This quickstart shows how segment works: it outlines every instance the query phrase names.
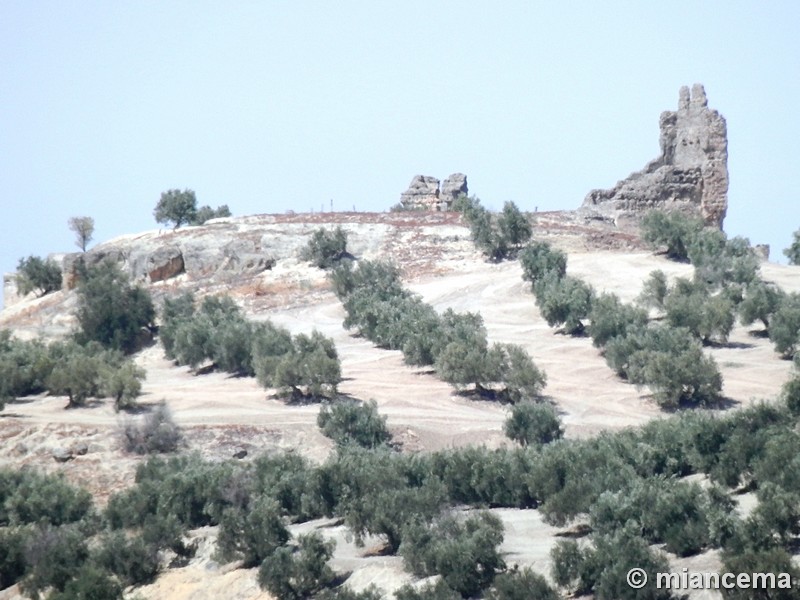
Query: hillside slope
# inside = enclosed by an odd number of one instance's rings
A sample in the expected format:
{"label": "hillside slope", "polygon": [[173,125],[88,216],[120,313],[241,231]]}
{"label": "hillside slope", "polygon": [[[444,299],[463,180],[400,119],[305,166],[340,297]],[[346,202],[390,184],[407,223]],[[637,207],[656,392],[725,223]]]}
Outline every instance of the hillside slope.
{"label": "hillside slope", "polygon": [[[563,415],[567,437],[580,437],[640,424],[664,414],[643,390],[623,382],[610,370],[589,337],[567,337],[546,326],[517,262],[488,263],[473,249],[467,231],[456,215],[312,215],[235,219],[206,227],[128,237],[105,244],[99,249],[120,248],[130,256],[166,236],[170,244],[223,248],[233,239],[262,239],[253,251],[266,252],[264,240],[268,238],[275,266],[255,274],[235,269],[215,269],[206,276],[188,272],[155,284],[142,280],[158,298],[190,289],[202,294],[230,293],[253,320],[270,319],[296,333],[318,329],[335,340],[342,362],[341,392],[363,400],[375,399],[394,436],[406,451],[424,451],[476,443],[494,447],[509,443],[501,431],[508,410],[499,404],[462,398],[429,371],[404,365],[400,352],[379,349],[342,328],[344,312],[321,272],[296,258],[305,236],[319,225],[343,224],[350,234],[350,250],[356,257],[393,259],[402,266],[406,285],[438,310],[479,311],[484,318],[491,341],[520,343],[549,377],[545,393]],[[253,380],[216,373],[197,375],[168,361],[158,343],[140,352],[135,360],[148,371],[141,403],[147,406],[165,398],[186,435],[188,448],[213,458],[228,458],[243,448],[251,455],[275,449],[291,449],[322,462],[332,447],[316,428],[317,405],[291,406],[273,397]],[[114,412],[108,400],[65,412],[65,398],[35,397],[11,402],[0,415],[0,465],[32,465],[64,472],[69,479],[89,487],[101,503],[114,491],[130,485],[138,459],[120,450],[117,431],[124,418]],[[643,281],[653,269],[662,269],[672,277],[689,274],[692,267],[667,261],[644,250],[630,237],[600,229],[586,231],[558,216],[541,215],[534,235],[569,251],[569,273],[584,279],[599,291],[613,291],[629,302],[638,294]],[[707,350],[716,358],[724,379],[724,393],[734,408],[777,394],[792,366],[777,355],[768,340],[751,334],[748,328],[736,326],[728,345]],[[254,572],[208,566],[210,559],[201,553],[195,564],[163,574],[153,586],[140,590],[147,598],[172,597],[211,598],[225,590],[226,598],[268,598],[254,583]],[[27,299],[0,312],[0,327],[10,327],[20,336],[59,336],[71,328],[76,293],[64,291],[39,299]],[[553,533],[534,511],[500,511],[508,530],[504,550],[545,573]],[[343,569],[355,570],[353,583],[373,581],[390,590],[408,579],[396,557],[373,557],[347,543],[342,528],[322,528],[341,540],[336,560]],[[791,291],[800,291],[800,281],[793,268],[764,263],[761,276]],[[53,448],[85,442],[89,452],[63,464],[52,461]],[[213,541],[214,531],[196,534]]]}

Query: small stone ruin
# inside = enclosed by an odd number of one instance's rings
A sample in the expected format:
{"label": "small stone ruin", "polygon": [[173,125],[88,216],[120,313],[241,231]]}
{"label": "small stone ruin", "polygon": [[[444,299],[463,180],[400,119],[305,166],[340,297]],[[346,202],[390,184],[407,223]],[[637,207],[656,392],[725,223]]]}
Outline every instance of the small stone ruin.
{"label": "small stone ruin", "polygon": [[454,200],[461,195],[468,195],[467,176],[461,173],[454,173],[449,176],[440,184],[440,180],[432,176],[416,175],[412,180],[408,188],[401,196],[400,202],[404,209],[411,210],[449,211]]}

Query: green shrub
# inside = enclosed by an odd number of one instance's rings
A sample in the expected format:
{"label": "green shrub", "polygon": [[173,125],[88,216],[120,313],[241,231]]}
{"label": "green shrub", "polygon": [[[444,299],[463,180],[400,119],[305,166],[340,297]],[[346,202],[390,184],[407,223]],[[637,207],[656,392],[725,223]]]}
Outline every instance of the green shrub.
{"label": "green shrub", "polygon": [[785,383],[782,388],[782,397],[791,414],[794,416],[800,416],[800,374],[795,374],[792,378]]}
{"label": "green shrub", "polygon": [[559,276],[557,272],[551,271],[535,283],[534,290],[538,307],[542,316],[551,327],[563,326],[563,333],[570,335],[581,335],[584,330],[584,321],[589,317],[594,296],[594,290],[582,280],[568,276]]}
{"label": "green shrub", "polygon": [[283,514],[304,521],[322,516],[323,509],[318,488],[317,471],[306,459],[293,453],[280,453],[273,455],[263,455],[253,460],[253,493],[257,495],[266,495],[276,500],[279,504]]}
{"label": "green shrub", "polygon": [[793,241],[791,245],[783,251],[784,255],[788,258],[789,265],[800,265],[800,229],[799,229],[793,233]]}
{"label": "green shrub", "polygon": [[344,401],[322,406],[317,418],[317,424],[325,435],[340,445],[354,443],[366,448],[372,448],[384,444],[390,440],[391,436],[386,426],[386,418],[379,415],[376,402],[372,400],[366,403]]}
{"label": "green shrub", "polygon": [[771,320],[769,331],[769,336],[777,351],[785,357],[790,358],[794,355],[800,342],[800,293],[791,293],[785,295],[780,302]]}
{"label": "green shrub", "polygon": [[217,207],[217,209],[213,209],[208,205],[204,205],[197,210],[194,216],[190,219],[190,224],[196,226],[205,224],[209,220],[217,218],[229,217],[233,215],[226,204]]}
{"label": "green shrub", "polygon": [[769,331],[770,320],[780,305],[784,297],[785,293],[777,287],[757,279],[745,288],[742,302],[738,306],[739,317],[743,325],[749,325],[759,319],[764,325],[765,329]]}
{"label": "green shrub", "polygon": [[270,322],[259,323],[254,326],[251,346],[252,360],[254,372],[259,384],[266,388],[275,387],[274,378],[276,367],[281,362],[282,358],[292,352],[294,348],[291,334],[286,329],[276,326]]}
{"label": "green shrub", "polygon": [[506,567],[498,549],[503,540],[503,525],[499,518],[487,512],[480,512],[462,519],[455,516],[445,516],[430,526],[419,524],[409,526],[400,550],[407,568],[420,577],[440,574],[449,587],[458,592],[465,598],[474,596],[491,585],[496,575]]}
{"label": "green shrub", "polygon": [[338,384],[341,380],[341,369],[337,351],[331,339],[314,330],[310,336],[301,333],[294,338],[292,351],[284,355],[277,363],[271,379],[271,385],[278,388],[281,394],[289,397],[294,401],[336,396]]}
{"label": "green shrub", "polygon": [[495,343],[489,349],[489,363],[498,367],[498,374],[491,378],[500,382],[499,396],[502,400],[514,403],[524,400],[531,400],[539,397],[546,384],[546,374],[535,365],[529,355],[521,346],[513,344],[503,344]]}
{"label": "green shrub", "polygon": [[[581,549],[574,540],[558,542],[551,551],[553,580],[559,585],[578,594],[592,593],[597,600],[660,599],[666,600],[672,597],[668,590],[656,588],[656,573],[669,571],[669,566],[665,557],[652,551],[644,540],[639,537],[634,527],[627,526],[611,535],[593,535],[592,545]],[[647,575],[647,583],[642,589],[636,589],[629,586],[626,579],[627,573],[633,568],[643,569]]]}
{"label": "green shrub", "polygon": [[164,526],[173,537],[175,533],[174,520],[187,528],[194,528],[217,524],[226,508],[235,504],[230,495],[234,488],[233,480],[234,470],[232,464],[205,462],[196,455],[172,457],[166,460],[156,456],[138,465],[136,473],[136,485],[111,497],[105,512],[105,519],[112,528],[143,527],[143,535],[147,530],[146,525],[155,517],[152,527]]}
{"label": "green shrub", "polygon": [[102,364],[99,358],[95,355],[91,355],[76,349],[67,355],[63,360],[56,363],[46,381],[47,390],[52,395],[66,395],[70,399],[67,408],[83,406],[88,398],[98,396],[100,392],[99,382]]}
{"label": "green shrub", "polygon": [[406,524],[415,519],[428,521],[438,515],[445,501],[445,491],[440,482],[427,480],[424,476],[414,476],[406,471],[406,461],[403,456],[383,448],[368,450],[352,445],[343,448],[324,466],[318,476],[321,481],[319,493],[328,503],[327,513],[342,517],[354,536],[356,544],[361,545],[368,534],[385,537],[389,554],[396,552],[402,541]]}
{"label": "green shrub", "polygon": [[136,399],[141,393],[141,383],[146,375],[146,371],[131,361],[126,361],[116,368],[107,364],[100,369],[98,374],[99,380],[99,391],[101,395],[114,398],[116,411],[130,409],[136,407]]}
{"label": "green shrub", "polygon": [[561,438],[563,434],[562,424],[555,409],[552,405],[544,403],[522,402],[513,407],[510,415],[504,424],[504,431],[506,436],[524,446],[540,446]]}
{"label": "green shrub", "polygon": [[709,498],[697,484],[688,484],[672,479],[652,477],[645,479],[634,480],[629,486],[617,492],[605,491],[597,500],[591,508],[591,525],[594,533],[610,535],[632,522],[637,524],[641,537],[651,543],[666,543],[666,549],[680,556],[693,555],[712,544],[708,513],[716,509]]}
{"label": "green shrub", "polygon": [[478,393],[487,393],[487,386],[495,380],[499,370],[498,366],[489,364],[488,348],[484,345],[475,345],[455,341],[448,344],[436,358],[435,369],[439,378],[460,390],[472,385]]}
{"label": "green shrub", "polygon": [[736,237],[728,240],[724,232],[716,229],[704,229],[696,234],[688,249],[688,258],[695,268],[695,279],[715,288],[732,284],[738,284],[747,285],[756,279],[759,268],[759,261],[749,242],[746,238]]}
{"label": "green shrub", "polygon": [[320,228],[313,233],[307,245],[301,253],[301,258],[312,263],[316,267],[324,269],[330,268],[347,256],[347,234],[340,225],[331,232],[324,228]]}
{"label": "green shrub", "polygon": [[279,548],[262,562],[258,574],[259,585],[280,600],[304,600],[315,595],[333,584],[335,577],[333,572],[327,563],[333,554],[335,542],[331,540],[325,541],[317,532],[297,537],[298,545],[296,549],[286,546]]}
{"label": "green shrub", "polygon": [[[800,576],[800,571],[793,561],[791,555],[785,550],[778,547],[769,549],[747,550],[740,553],[723,553],[721,570],[725,572],[738,573],[762,573],[775,575],[775,585],[773,590],[766,586],[762,588],[751,587],[726,590],[725,597],[734,600],[790,600],[796,598],[796,590],[793,582],[797,581]],[[788,582],[786,578],[780,579],[779,574],[789,574]],[[788,584],[788,589],[784,587]]]}
{"label": "green shrub", "polygon": [[567,257],[565,253],[560,250],[554,249],[546,242],[532,242],[519,253],[519,258],[520,264],[523,270],[523,279],[534,284],[550,272],[554,272],[557,278],[563,278],[566,274]]}
{"label": "green shrub", "polygon": [[10,330],[0,330],[0,401],[40,393],[46,390],[46,381],[53,367],[53,358],[47,346],[38,340],[24,341],[12,338]]}
{"label": "green shrub", "polygon": [[219,553],[224,560],[242,559],[244,568],[257,566],[288,541],[290,534],[282,522],[280,506],[273,498],[262,497],[243,509],[231,508],[226,509],[221,518],[218,539]]}
{"label": "green shrub", "polygon": [[512,570],[495,577],[494,586],[485,596],[486,600],[558,600],[560,597],[543,576],[526,567],[521,570],[516,567]]}
{"label": "green shrub", "polygon": [[657,403],[663,408],[675,408],[683,404],[698,405],[713,405],[721,400],[722,379],[714,359],[704,354],[699,346],[688,341],[682,351],[675,351],[668,349],[660,349],[656,346],[642,349],[632,355],[630,365],[627,371],[629,379],[632,383],[649,386]]}
{"label": "green shrub", "polygon": [[648,319],[647,313],[643,310],[621,302],[616,294],[603,293],[593,301],[589,318],[590,324],[589,331],[595,347],[603,347],[613,338],[626,335],[630,331],[638,329],[645,325]]}
{"label": "green shrub", "polygon": [[550,554],[552,563],[551,568],[551,575],[554,581],[559,587],[574,590],[576,595],[587,593],[592,589],[592,581],[584,581],[583,577],[585,573],[583,569],[585,558],[584,553],[578,543],[574,540],[558,540],[552,548]]}
{"label": "green shrub", "polygon": [[518,208],[514,202],[509,201],[504,203],[503,210],[498,220],[498,226],[501,235],[509,246],[514,247],[518,247],[530,240],[532,233],[531,225],[527,218]]}
{"label": "green shrub", "polygon": [[683,404],[709,405],[719,401],[722,384],[721,376],[714,360],[703,353],[700,345],[686,329],[660,325],[631,331],[626,336],[614,338],[607,344],[605,356],[608,363],[617,373],[638,385],[647,385],[653,393],[656,400],[662,407],[673,408]]}
{"label": "green shrub", "polygon": [[114,398],[116,410],[133,406],[141,391],[141,382],[145,377],[145,371],[123,356],[121,352],[113,350],[104,350],[96,341],[81,345],[73,341],[52,343],[47,350],[50,369],[45,382],[45,388],[52,395],[65,395],[69,397],[67,408],[85,405],[87,398],[109,396]]}
{"label": "green shrub", "polygon": [[47,600],[120,600],[124,597],[121,586],[105,572],[88,563],[80,567],[75,574],[75,577],[66,584],[63,591],[56,591],[48,595]]}
{"label": "green shrub", "polygon": [[395,600],[461,600],[462,596],[451,588],[440,578],[436,583],[429,583],[420,587],[415,587],[408,583],[395,591]]}
{"label": "green shrub", "polygon": [[509,250],[508,240],[506,239],[493,221],[491,213],[479,204],[476,208],[465,214],[470,225],[471,235],[473,241],[478,249],[491,260],[497,262],[502,260],[507,257]]}
{"label": "green shrub", "polygon": [[145,585],[154,581],[159,571],[158,547],[146,543],[142,537],[128,537],[122,530],[106,533],[102,538],[100,544],[94,555],[94,560],[97,565],[116,575],[125,586],[138,585]]}
{"label": "green shrub", "polygon": [[675,260],[684,261],[688,259],[688,250],[698,234],[703,230],[703,223],[701,219],[693,217],[688,217],[676,212],[652,211],[644,215],[640,223],[643,239],[656,248],[664,247],[667,257]]}
{"label": "green shrub", "polygon": [[85,490],[71,485],[59,476],[41,474],[35,471],[14,472],[9,470],[1,470],[0,475],[0,525],[47,524],[57,526],[78,522],[90,515],[92,505],[91,495]]}
{"label": "green shrub", "polygon": [[176,360],[175,349],[176,337],[178,330],[182,327],[184,323],[192,319],[195,315],[195,307],[196,301],[194,295],[190,292],[186,292],[175,298],[165,298],[161,313],[161,323],[159,327],[159,338],[165,351],[167,358]]}
{"label": "green shrub", "polygon": [[637,299],[637,303],[646,308],[654,308],[660,310],[664,310],[664,303],[668,293],[668,284],[666,274],[660,270],[656,270],[651,272],[643,284],[642,291]]}
{"label": "green shrub", "polygon": [[181,443],[182,435],[179,428],[172,418],[171,412],[165,403],[161,401],[150,414],[145,415],[138,425],[133,422],[128,422],[123,429],[124,446],[126,451],[138,454],[167,453],[176,451]]}
{"label": "green shrub", "polygon": [[37,291],[40,297],[48,293],[60,290],[62,283],[62,275],[61,268],[51,259],[45,259],[35,256],[20,259],[17,268],[16,283],[19,294],[24,296],[33,291]]}
{"label": "green shrub", "polygon": [[510,253],[531,238],[531,226],[527,219],[513,202],[506,202],[502,212],[495,223],[490,212],[482,206],[478,198],[462,196],[454,201],[452,209],[462,213],[470,226],[471,237],[477,248],[492,261],[500,261],[508,257]]}
{"label": "green shrub", "polygon": [[25,550],[28,543],[28,531],[21,528],[0,528],[0,590],[6,589],[20,580],[25,574],[27,567],[27,563],[25,557]]}
{"label": "green shrub", "polygon": [[718,341],[725,342],[733,327],[735,317],[733,304],[723,295],[710,295],[709,291],[705,284],[693,282],[685,279],[678,279],[670,290],[664,302],[667,320],[674,327],[684,327],[704,343],[709,343],[713,339]]}
{"label": "green shrub", "polygon": [[108,260],[88,268],[83,268],[78,287],[78,305],[77,317],[79,329],[75,337],[82,345],[94,340],[105,347],[129,353],[136,351],[141,345],[143,331],[152,328],[155,312],[150,295],[144,288],[131,285],[128,278],[113,261]]}
{"label": "green shrub", "polygon": [[534,474],[538,468],[540,457],[538,453],[519,448],[490,450],[484,447],[473,446],[457,450],[438,452],[432,455],[426,465],[426,469],[444,484],[448,497],[452,503],[479,506],[495,506],[525,508],[536,508],[542,499],[542,491],[539,487]]}
{"label": "green shrub", "polygon": [[342,302],[357,289],[368,288],[383,299],[404,293],[400,280],[400,269],[392,263],[387,261],[376,261],[360,260],[355,269],[350,261],[341,262],[328,275],[337,296]]}
{"label": "green shrub", "polygon": [[90,556],[83,532],[75,526],[69,525],[54,527],[48,525],[40,527],[32,534],[26,550],[27,573],[20,585],[21,590],[27,595],[37,598],[39,593],[49,587],[61,592]]}
{"label": "green shrub", "polygon": [[316,596],[316,600],[382,600],[383,596],[380,592],[374,585],[370,585],[368,588],[359,592],[355,592],[344,586],[332,589],[326,589]]}

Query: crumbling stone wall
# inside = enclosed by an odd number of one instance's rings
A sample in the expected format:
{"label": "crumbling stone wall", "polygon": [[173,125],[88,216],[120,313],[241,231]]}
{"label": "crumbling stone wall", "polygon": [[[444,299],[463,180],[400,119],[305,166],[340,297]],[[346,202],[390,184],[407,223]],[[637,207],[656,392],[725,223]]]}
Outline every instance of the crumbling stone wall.
{"label": "crumbling stone wall", "polygon": [[441,184],[441,189],[439,179],[431,176],[417,175],[413,178],[407,190],[401,196],[400,201],[403,207],[409,210],[423,210],[448,211],[454,200],[461,195],[468,195],[467,176],[461,173],[454,173],[447,177]]}
{"label": "crumbling stone wall", "polygon": [[688,87],[681,87],[679,94],[678,111],[664,111],[660,118],[660,156],[609,190],[592,190],[585,199],[582,207],[591,215],[617,219],[622,216],[635,216],[654,208],[677,210],[701,215],[707,224],[722,227],[727,208],[728,173],[727,166],[727,131],[725,118],[715,110],[709,109],[703,85],[695,84],[690,91]]}

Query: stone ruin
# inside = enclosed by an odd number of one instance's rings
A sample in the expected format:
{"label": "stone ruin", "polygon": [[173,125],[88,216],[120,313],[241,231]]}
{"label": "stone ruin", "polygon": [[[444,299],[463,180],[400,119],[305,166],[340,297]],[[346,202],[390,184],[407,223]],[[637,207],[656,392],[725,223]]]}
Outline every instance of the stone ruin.
{"label": "stone ruin", "polygon": [[400,202],[405,210],[420,210],[443,211],[449,210],[454,200],[461,195],[468,195],[467,176],[461,173],[454,173],[449,176],[440,184],[440,180],[430,176],[416,175],[412,180],[408,188],[401,196]]}
{"label": "stone ruin", "polygon": [[649,209],[679,210],[690,214],[700,214],[707,224],[721,228],[727,207],[728,174],[727,165],[727,138],[726,121],[717,111],[708,108],[706,94],[702,85],[696,83],[690,91],[688,87],[680,88],[678,111],[664,111],[660,117],[660,156],[609,190],[593,190],[586,196],[582,208],[590,218],[613,219],[616,223],[620,218],[631,217],[636,218]]}

